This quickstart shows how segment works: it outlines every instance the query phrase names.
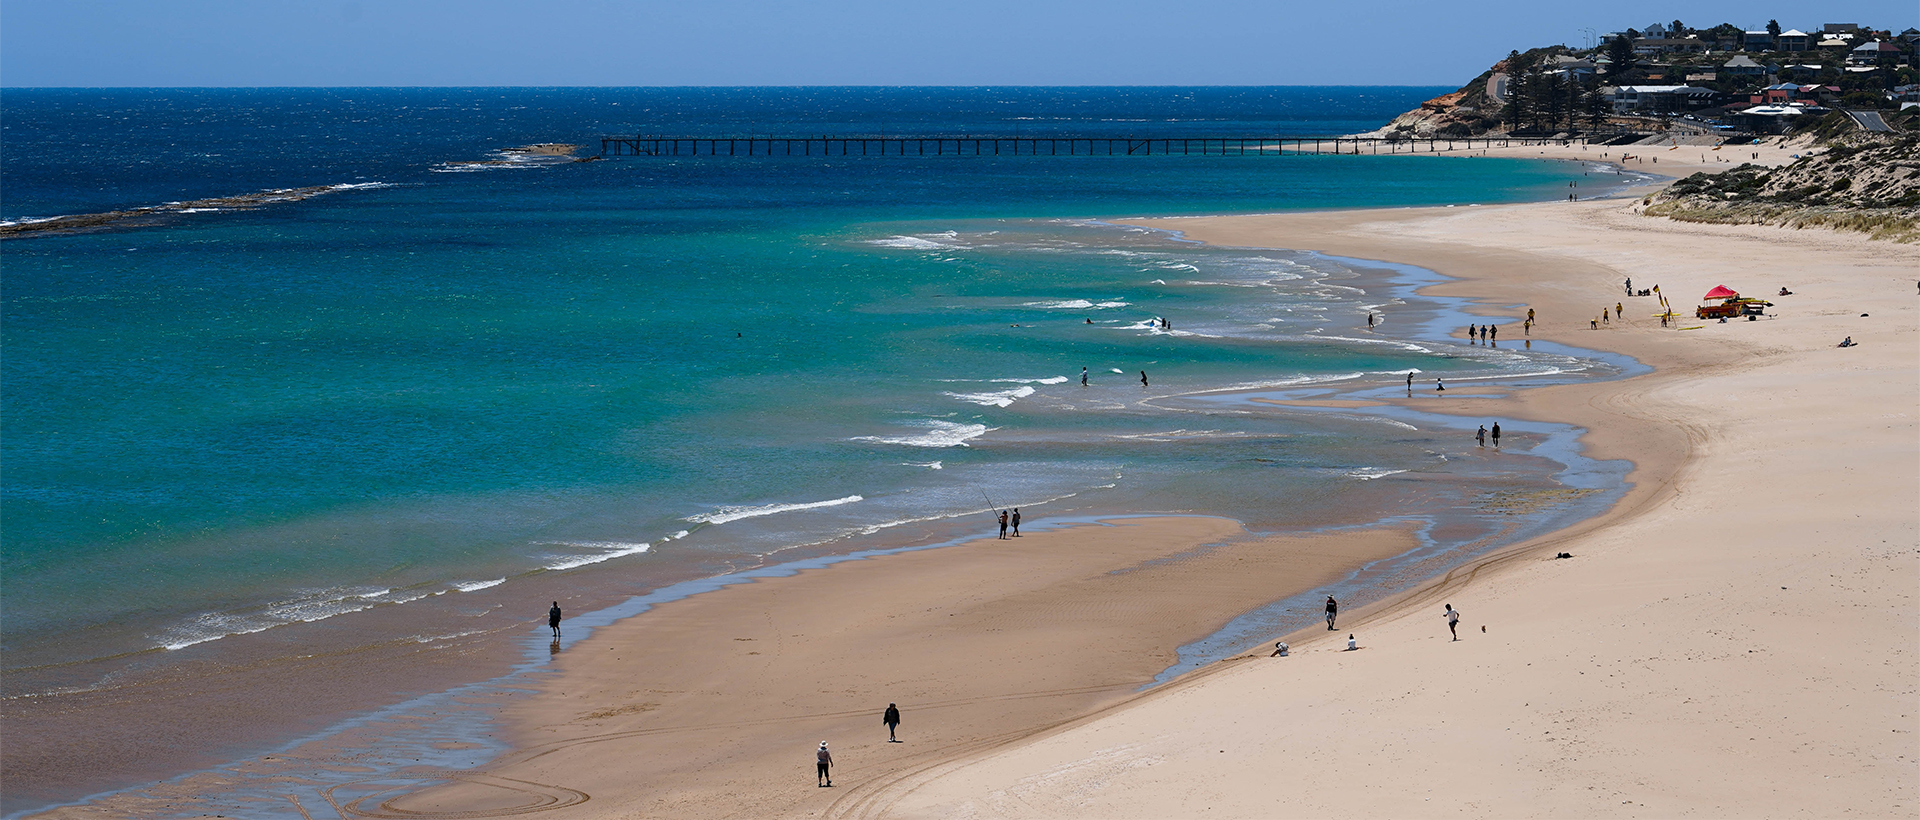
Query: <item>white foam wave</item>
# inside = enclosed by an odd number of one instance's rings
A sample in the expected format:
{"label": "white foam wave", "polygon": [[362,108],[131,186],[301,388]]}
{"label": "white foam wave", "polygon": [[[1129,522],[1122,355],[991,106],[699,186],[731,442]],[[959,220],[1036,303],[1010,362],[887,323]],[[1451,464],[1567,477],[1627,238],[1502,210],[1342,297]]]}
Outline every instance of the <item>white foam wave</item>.
{"label": "white foam wave", "polygon": [[1023,386],[1009,390],[977,393],[956,393],[948,392],[943,394],[963,401],[986,406],[1009,407],[1015,400],[1032,395],[1036,390],[1030,386]]}
{"label": "white foam wave", "polygon": [[545,565],[544,569],[551,571],[562,571],[598,563],[629,555],[646,553],[652,545],[648,543],[605,542],[568,542],[558,546],[594,550],[598,552],[558,557],[551,563]]}
{"label": "white foam wave", "polygon": [[882,247],[911,250],[950,250],[961,249],[962,246],[940,242],[916,236],[895,236],[884,239],[868,240],[866,244]]}
{"label": "white foam wave", "polygon": [[1084,299],[1043,301],[1023,303],[1023,306],[1047,309],[1073,309],[1077,310],[1094,309],[1109,309],[1126,307],[1132,304],[1125,301],[1111,300],[1096,302]]}
{"label": "white foam wave", "polygon": [[842,498],[818,502],[787,504],[776,504],[748,507],[723,507],[713,512],[695,515],[682,519],[696,523],[719,524],[742,519],[805,510],[835,506],[864,501],[864,496],[853,495]]}
{"label": "white foam wave", "polygon": [[1348,477],[1363,481],[1377,479],[1396,474],[1408,472],[1407,470],[1389,470],[1377,468],[1363,468],[1345,475]]}
{"label": "white foam wave", "polygon": [[461,592],[473,592],[497,586],[505,582],[505,577],[486,581],[455,582],[452,587]]}
{"label": "white foam wave", "polygon": [[933,470],[938,470],[943,469],[943,461],[933,461],[931,462],[905,462],[902,466],[920,467]]}
{"label": "white foam wave", "polygon": [[960,446],[968,446],[966,442],[996,428],[990,428],[983,424],[963,424],[930,419],[920,421],[918,425],[928,428],[927,432],[916,435],[898,436],[865,436],[855,437],[849,440],[930,448],[942,448]]}
{"label": "white foam wave", "polygon": [[1065,376],[1054,376],[1041,378],[1001,378],[991,379],[990,382],[1001,383],[1032,384],[1061,384],[1070,380]]}
{"label": "white foam wave", "polygon": [[235,635],[251,634],[292,623],[317,621],[374,607],[383,603],[402,603],[424,597],[432,593],[403,593],[396,595],[393,589],[360,587],[309,591],[295,598],[270,604],[257,612],[242,613],[218,612],[201,614],[190,623],[168,629],[155,638],[156,646],[172,651]]}

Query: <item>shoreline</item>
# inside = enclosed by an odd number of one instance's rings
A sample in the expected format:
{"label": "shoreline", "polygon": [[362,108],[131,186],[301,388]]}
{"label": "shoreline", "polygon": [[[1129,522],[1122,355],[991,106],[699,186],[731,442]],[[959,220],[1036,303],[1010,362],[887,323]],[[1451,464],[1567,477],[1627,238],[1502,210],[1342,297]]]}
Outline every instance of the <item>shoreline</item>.
{"label": "shoreline", "polygon": [[[1460,389],[1455,394],[1454,398],[1465,398],[1469,395],[1474,393],[1474,390],[1464,389]],[[1375,213],[1368,211],[1341,211],[1339,212],[1315,212],[1318,213],[1329,213],[1350,215],[1355,214]],[[1276,218],[1292,218],[1302,216],[1300,213],[1286,213],[1288,214],[1272,215]],[[1495,392],[1510,389],[1494,383],[1486,388]],[[1173,218],[1175,222],[1184,223],[1194,219],[1206,220],[1211,218],[1202,217],[1198,218]],[[1528,206],[1480,206],[1481,209],[1511,207],[1530,207]],[[1420,210],[1431,211],[1440,209],[1395,209],[1398,210]],[[1433,408],[1428,408],[1423,407],[1422,411],[1429,411]],[[1636,475],[1638,475],[1640,468],[1636,468]],[[1363,615],[1364,613],[1358,612],[1354,615]],[[1529,388],[1529,390],[1538,389],[1542,388]],[[1573,159],[1582,159],[1575,156]],[[1615,505],[1617,510],[1619,505]],[[1595,524],[1596,527],[1600,525]]]}
{"label": "shoreline", "polygon": [[[163,794],[174,795],[168,799],[178,799],[191,793],[197,786],[190,788],[184,794],[176,791],[177,782],[171,781],[167,784],[163,784],[160,788],[143,790],[149,794]],[[1166,663],[1160,664],[1159,668],[1153,670],[1142,683],[1143,686],[1152,681],[1150,680],[1167,672],[1175,670],[1175,657],[1169,656]],[[377,719],[381,715],[392,713],[397,709],[403,711],[407,704],[403,703],[396,707],[390,707],[380,710],[370,717],[358,717],[349,723],[357,723],[370,719]],[[1254,607],[1248,607],[1248,609],[1222,613],[1222,617],[1238,617],[1250,614]],[[499,657],[500,652],[493,652],[489,663],[511,665],[513,661]],[[189,775],[186,782],[192,782],[197,784],[204,785],[204,781],[196,780],[197,776]],[[1201,638],[1210,635],[1213,631],[1205,631],[1190,636],[1196,638]],[[1398,274],[1382,269],[1381,276],[1392,276]],[[1097,518],[1112,518],[1116,516],[1098,515]],[[105,799],[109,802],[115,800],[113,796],[109,796]],[[307,738],[311,741],[315,738],[311,735]],[[295,743],[296,748],[304,743]],[[277,750],[288,747],[273,747]],[[203,775],[211,773],[210,771],[200,773]],[[244,758],[240,763],[245,767]],[[95,795],[94,799],[100,798],[100,795]],[[458,687],[463,690],[469,687]],[[1336,384],[1335,389],[1341,389]],[[224,766],[215,768],[230,768]],[[1172,650],[1175,647],[1167,647]],[[507,654],[512,655],[511,650]],[[323,731],[323,735],[328,733]],[[1264,604],[1268,602],[1260,602]]]}
{"label": "shoreline", "polygon": [[[1792,286],[1770,321],[1667,331],[1637,315],[1581,343],[1629,353],[1656,371],[1621,383],[1535,388],[1501,400],[1517,416],[1575,418],[1591,455],[1631,457],[1635,487],[1608,514],[1477,560],[1420,588],[1350,616],[1364,652],[1348,656],[1321,631],[1295,633],[1297,659],[1281,662],[1250,655],[1203,671],[1109,713],[914,775],[864,786],[863,813],[902,817],[975,816],[1159,817],[1203,799],[1220,816],[1267,816],[1277,804],[1304,815],[1644,816],[1650,814],[1904,813],[1912,807],[1915,655],[1915,486],[1912,292],[1901,290],[1919,253],[1855,234],[1679,224],[1631,216],[1635,203],[1616,201],[1148,221],[1218,245],[1309,248],[1421,265],[1454,278],[1430,290],[1474,298],[1507,328],[1531,306],[1558,305],[1535,330],[1544,338],[1586,339],[1582,306],[1617,301],[1622,273],[1671,293],[1677,311],[1719,281],[1760,291]],[[1340,775],[1342,788],[1273,795],[1260,773],[1304,758]],[[1834,339],[1849,332],[1876,350],[1837,373],[1827,364]],[[1461,643],[1449,642],[1437,616],[1444,601],[1467,611]],[[1766,524],[1722,532],[1713,515]],[[1871,318],[1847,312],[1869,301]]]}

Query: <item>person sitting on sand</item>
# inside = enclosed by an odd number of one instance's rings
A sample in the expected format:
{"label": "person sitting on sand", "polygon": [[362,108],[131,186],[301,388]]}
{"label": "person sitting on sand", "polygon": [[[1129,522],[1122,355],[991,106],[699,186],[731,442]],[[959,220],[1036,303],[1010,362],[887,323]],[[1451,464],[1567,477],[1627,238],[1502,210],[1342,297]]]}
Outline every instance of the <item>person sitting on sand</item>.
{"label": "person sitting on sand", "polygon": [[1346,651],[1353,651],[1358,649],[1356,638],[1353,634],[1350,634],[1348,639]]}
{"label": "person sitting on sand", "polygon": [[1284,642],[1276,642],[1276,649],[1269,657],[1285,657],[1289,656],[1290,648],[1288,644]]}
{"label": "person sitting on sand", "polygon": [[1445,388],[1443,382],[1440,378],[1436,378],[1436,392],[1444,392]]}
{"label": "person sitting on sand", "polygon": [[1791,291],[1785,287],[1780,287],[1778,294],[1780,296],[1784,296],[1793,295]]}
{"label": "person sitting on sand", "polygon": [[1843,348],[1848,347],[1855,346],[1855,344],[1849,335],[1838,346]]}

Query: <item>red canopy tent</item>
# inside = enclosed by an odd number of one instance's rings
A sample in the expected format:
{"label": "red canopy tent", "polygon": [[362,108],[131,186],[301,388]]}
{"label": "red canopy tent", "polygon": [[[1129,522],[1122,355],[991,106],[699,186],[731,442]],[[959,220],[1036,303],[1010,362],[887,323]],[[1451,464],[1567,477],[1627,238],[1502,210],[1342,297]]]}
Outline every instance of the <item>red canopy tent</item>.
{"label": "red canopy tent", "polygon": [[1740,295],[1735,291],[1723,286],[1717,286],[1702,297],[1704,299],[1721,299],[1736,298]]}

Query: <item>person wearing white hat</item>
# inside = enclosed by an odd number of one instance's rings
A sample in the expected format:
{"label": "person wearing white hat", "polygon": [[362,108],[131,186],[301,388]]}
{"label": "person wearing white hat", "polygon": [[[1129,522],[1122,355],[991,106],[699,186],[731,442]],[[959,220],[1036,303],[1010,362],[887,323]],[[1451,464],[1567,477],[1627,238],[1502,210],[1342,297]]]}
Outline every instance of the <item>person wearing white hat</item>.
{"label": "person wearing white hat", "polygon": [[830,770],[832,763],[832,757],[828,749],[828,742],[822,741],[819,746],[816,754],[817,766],[817,784],[821,787],[831,787]]}

